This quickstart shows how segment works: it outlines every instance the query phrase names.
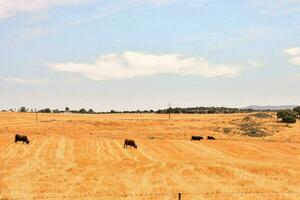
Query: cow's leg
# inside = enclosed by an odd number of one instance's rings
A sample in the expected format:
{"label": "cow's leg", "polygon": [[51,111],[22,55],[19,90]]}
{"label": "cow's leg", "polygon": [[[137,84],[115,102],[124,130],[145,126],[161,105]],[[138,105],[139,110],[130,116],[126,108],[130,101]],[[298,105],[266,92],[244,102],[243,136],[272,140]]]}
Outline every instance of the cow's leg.
{"label": "cow's leg", "polygon": [[126,148],[127,147],[126,144],[125,142],[123,148]]}

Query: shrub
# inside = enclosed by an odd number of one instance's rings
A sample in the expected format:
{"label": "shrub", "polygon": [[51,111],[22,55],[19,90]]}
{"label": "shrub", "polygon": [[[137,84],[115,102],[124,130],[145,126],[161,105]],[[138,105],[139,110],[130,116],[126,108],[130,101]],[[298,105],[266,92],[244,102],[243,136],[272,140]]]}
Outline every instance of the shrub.
{"label": "shrub", "polygon": [[296,117],[295,111],[294,113],[292,110],[281,110],[277,112],[277,118],[281,119],[286,116],[292,116]]}
{"label": "shrub", "polygon": [[298,106],[293,109],[293,110],[298,116],[299,119],[300,117],[300,106]]}
{"label": "shrub", "polygon": [[296,123],[296,121],[297,115],[291,110],[281,110],[283,111],[278,111],[277,114],[277,118],[281,119],[281,122],[286,123],[287,123],[287,125],[290,123]]}
{"label": "shrub", "polygon": [[265,113],[258,113],[251,115],[257,118],[263,118],[261,119],[266,118],[272,118],[272,115]]}
{"label": "shrub", "polygon": [[287,125],[290,123],[296,123],[296,117],[292,115],[287,115],[283,117],[282,120],[283,123],[287,123]]}
{"label": "shrub", "polygon": [[224,133],[227,134],[231,131],[231,128],[230,128],[227,127],[223,128]]}
{"label": "shrub", "polygon": [[267,133],[262,130],[260,126],[260,124],[252,122],[250,123],[246,123],[240,124],[240,127],[243,132],[242,134],[245,135],[252,137],[262,137],[267,136]]}

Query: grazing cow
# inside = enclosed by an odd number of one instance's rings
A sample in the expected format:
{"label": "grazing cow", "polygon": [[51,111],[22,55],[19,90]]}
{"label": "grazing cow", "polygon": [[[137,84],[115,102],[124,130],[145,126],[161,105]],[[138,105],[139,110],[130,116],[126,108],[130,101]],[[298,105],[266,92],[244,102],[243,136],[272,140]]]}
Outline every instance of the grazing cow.
{"label": "grazing cow", "polygon": [[207,139],[210,140],[214,140],[216,139],[212,136],[207,136]]}
{"label": "grazing cow", "polygon": [[15,137],[15,142],[21,141],[19,142],[27,143],[28,144],[30,142],[27,137],[28,136],[24,136],[22,135],[16,134]]}
{"label": "grazing cow", "polygon": [[137,148],[137,145],[136,145],[134,140],[126,139],[125,139],[124,143],[124,147],[122,148],[127,148],[127,146],[128,146],[132,147]]}
{"label": "grazing cow", "polygon": [[191,138],[191,142],[193,140],[202,140],[204,138],[201,136],[192,136]]}

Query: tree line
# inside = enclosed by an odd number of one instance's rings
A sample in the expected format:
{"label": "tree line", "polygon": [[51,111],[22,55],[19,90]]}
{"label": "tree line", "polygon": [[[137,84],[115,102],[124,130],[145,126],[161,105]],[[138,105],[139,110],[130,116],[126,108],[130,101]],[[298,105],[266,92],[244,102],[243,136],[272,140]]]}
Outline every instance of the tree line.
{"label": "tree line", "polygon": [[[249,109],[232,108],[224,107],[191,107],[185,108],[179,107],[163,109],[155,110],[152,109],[148,110],[142,110],[124,111],[112,110],[105,112],[97,112],[92,109],[88,109],[82,108],[78,110],[71,109],[67,107],[63,110],[46,108],[38,110],[26,108],[24,106],[18,109],[10,109],[7,111],[14,112],[28,112],[49,113],[69,113],[90,114],[106,114],[137,113],[146,113],[167,114],[181,114],[179,113],[188,114],[204,114],[225,113],[247,113],[254,112],[257,110]],[[2,110],[5,111],[7,110]]]}
{"label": "tree line", "polygon": [[[221,107],[190,107],[184,108],[180,107],[170,108],[155,110],[149,109],[151,110],[142,110],[126,111],[122,111],[112,110],[105,112],[97,112],[92,109],[88,109],[82,108],[78,110],[68,108],[67,106],[64,110],[46,108],[38,110],[26,108],[24,106],[18,109],[10,109],[7,111],[14,112],[27,112],[50,113],[67,113],[90,114],[110,114],[133,113],[140,114],[145,113],[168,114],[181,114],[179,113],[186,114],[220,114],[241,113],[262,112],[262,110],[258,110],[250,109],[237,108]],[[300,105],[292,110],[277,110],[277,116],[279,119],[283,119],[284,122],[288,120],[292,121],[294,120],[289,118],[300,118]],[[270,110],[263,110],[264,111],[272,111]],[[7,110],[2,110],[5,111]]]}

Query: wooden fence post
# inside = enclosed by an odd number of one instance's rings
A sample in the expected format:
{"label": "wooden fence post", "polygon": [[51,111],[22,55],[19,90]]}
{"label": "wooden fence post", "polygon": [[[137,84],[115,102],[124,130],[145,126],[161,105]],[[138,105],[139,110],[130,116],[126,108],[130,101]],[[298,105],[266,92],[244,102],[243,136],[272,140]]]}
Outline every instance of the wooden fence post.
{"label": "wooden fence post", "polygon": [[178,193],[178,200],[181,200],[181,193]]}

